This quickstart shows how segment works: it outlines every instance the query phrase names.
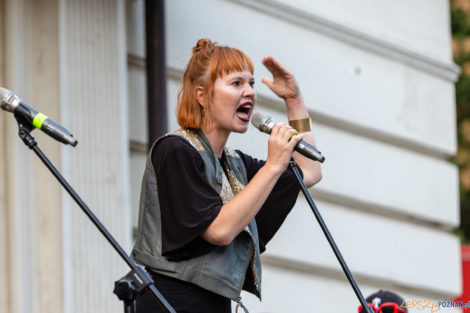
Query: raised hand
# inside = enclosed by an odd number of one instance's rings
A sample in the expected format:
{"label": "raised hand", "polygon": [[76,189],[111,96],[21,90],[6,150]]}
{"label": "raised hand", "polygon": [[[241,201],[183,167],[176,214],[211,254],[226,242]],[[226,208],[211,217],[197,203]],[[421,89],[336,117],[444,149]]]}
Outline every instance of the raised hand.
{"label": "raised hand", "polygon": [[286,100],[294,99],[300,96],[300,91],[297,83],[293,74],[283,65],[279,61],[275,59],[271,56],[266,56],[262,61],[266,68],[271,72],[273,76],[272,82],[268,77],[264,77],[261,81],[265,84],[278,96]]}

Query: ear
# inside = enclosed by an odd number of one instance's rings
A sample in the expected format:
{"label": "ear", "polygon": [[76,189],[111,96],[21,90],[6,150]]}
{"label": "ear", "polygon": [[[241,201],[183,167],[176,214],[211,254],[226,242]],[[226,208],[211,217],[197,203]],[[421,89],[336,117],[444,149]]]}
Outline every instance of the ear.
{"label": "ear", "polygon": [[202,86],[196,86],[195,90],[196,98],[199,104],[204,108],[206,107],[206,98],[204,92],[204,90]]}

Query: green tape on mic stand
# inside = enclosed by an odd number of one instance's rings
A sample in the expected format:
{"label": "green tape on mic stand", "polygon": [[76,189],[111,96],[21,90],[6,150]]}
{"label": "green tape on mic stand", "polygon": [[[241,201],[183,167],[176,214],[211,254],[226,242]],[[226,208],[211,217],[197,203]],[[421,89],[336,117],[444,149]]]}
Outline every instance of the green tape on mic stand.
{"label": "green tape on mic stand", "polygon": [[46,114],[38,113],[33,120],[33,126],[39,129],[41,129],[43,123],[47,118],[48,120],[48,116],[44,115]]}

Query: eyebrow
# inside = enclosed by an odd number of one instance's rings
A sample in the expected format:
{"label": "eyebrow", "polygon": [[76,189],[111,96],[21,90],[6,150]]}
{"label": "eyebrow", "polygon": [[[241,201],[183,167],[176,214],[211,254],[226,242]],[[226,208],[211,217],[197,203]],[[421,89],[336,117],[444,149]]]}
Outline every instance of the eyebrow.
{"label": "eyebrow", "polygon": [[[242,76],[235,76],[231,78],[231,80],[234,79],[242,80],[246,79]],[[255,80],[254,76],[252,76],[248,79],[251,80]]]}

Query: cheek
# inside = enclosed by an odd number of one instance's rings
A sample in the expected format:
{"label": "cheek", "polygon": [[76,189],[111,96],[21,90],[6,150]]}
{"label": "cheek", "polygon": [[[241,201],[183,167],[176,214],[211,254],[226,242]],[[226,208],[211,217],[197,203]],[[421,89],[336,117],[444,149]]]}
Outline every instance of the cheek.
{"label": "cheek", "polygon": [[217,99],[217,103],[220,105],[225,106],[233,104],[238,104],[239,99],[240,97],[238,93],[230,90],[224,90],[219,93]]}

